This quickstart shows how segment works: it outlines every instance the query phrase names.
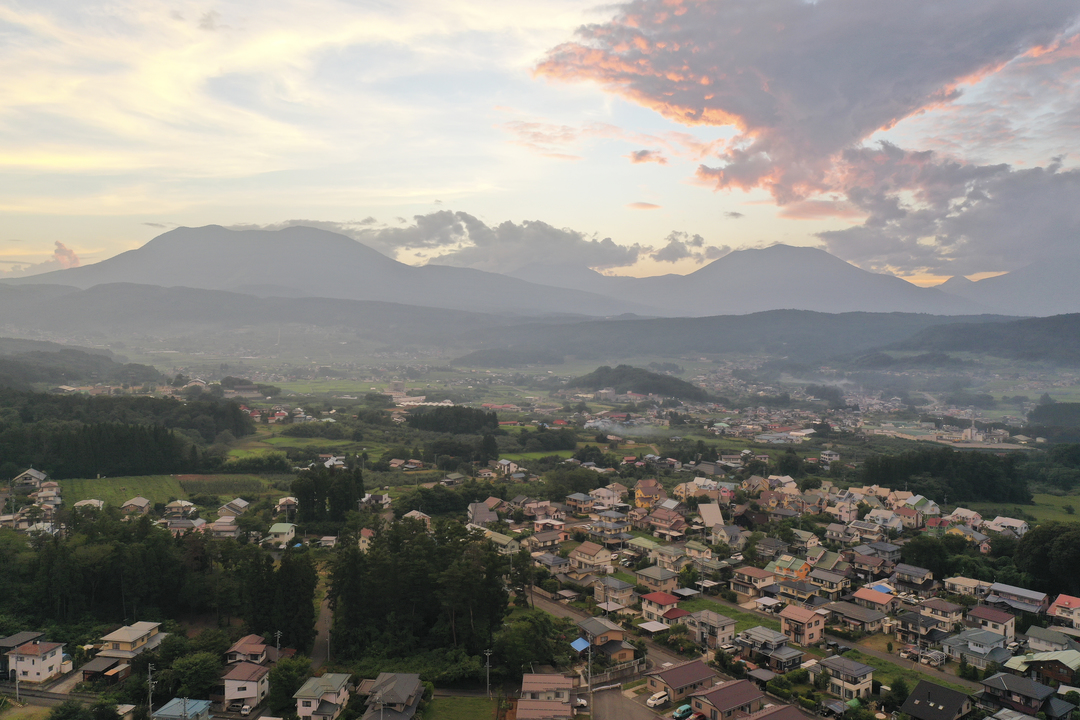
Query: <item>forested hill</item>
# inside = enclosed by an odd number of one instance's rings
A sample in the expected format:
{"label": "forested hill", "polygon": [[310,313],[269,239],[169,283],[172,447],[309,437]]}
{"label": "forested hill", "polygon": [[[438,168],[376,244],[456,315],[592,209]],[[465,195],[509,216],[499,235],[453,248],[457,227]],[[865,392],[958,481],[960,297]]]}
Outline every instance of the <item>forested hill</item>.
{"label": "forested hill", "polygon": [[683,380],[673,377],[626,365],[620,365],[614,368],[607,366],[601,366],[591,373],[568,382],[566,386],[596,390],[610,387],[621,393],[628,392],[651,394],[688,400],[707,401],[711,398],[705,390]]}
{"label": "forested hill", "polygon": [[925,328],[910,338],[884,348],[897,350],[950,351],[984,353],[1002,357],[1033,361],[1047,361],[1070,366],[1080,365],[1080,314],[1068,314],[1041,318],[1033,318],[1004,322],[959,323]]}
{"label": "forested hill", "polygon": [[131,363],[126,365],[116,361],[110,352],[70,348],[55,344],[0,337],[0,387],[30,389],[36,384],[47,383],[68,385],[95,382],[140,384],[146,382],[156,382],[162,379],[161,373],[151,366]]}
{"label": "forested hill", "polygon": [[925,496],[942,504],[967,501],[1029,503],[1033,500],[1026,477],[1021,474],[1016,454],[1002,455],[978,452],[958,452],[951,448],[942,448],[907,452],[896,455],[871,455],[864,461],[860,478],[863,483],[904,489]]}
{"label": "forested hill", "polygon": [[235,403],[219,401],[195,401],[183,403],[173,400],[148,397],[71,395],[59,396],[0,389],[0,475],[11,477],[31,466],[42,470],[57,478],[172,473],[211,469],[206,465],[213,459],[203,453],[203,449],[216,441],[221,433],[227,432],[238,437],[254,432],[252,421]]}

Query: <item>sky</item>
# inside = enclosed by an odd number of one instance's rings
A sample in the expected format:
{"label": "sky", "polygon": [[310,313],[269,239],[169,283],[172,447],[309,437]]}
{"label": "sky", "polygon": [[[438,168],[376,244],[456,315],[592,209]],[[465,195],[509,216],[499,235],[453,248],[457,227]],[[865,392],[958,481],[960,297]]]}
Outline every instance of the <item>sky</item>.
{"label": "sky", "polygon": [[609,274],[642,275],[691,272],[733,250],[783,243],[820,247],[861,267],[931,285],[955,274],[979,278],[1080,251],[1080,3],[1070,0],[640,0],[616,5],[567,0],[353,0],[168,1],[160,0],[0,1],[0,278],[98,262],[178,226],[279,227],[304,223],[342,232],[404,262],[453,264],[506,273],[533,263],[587,266]]}

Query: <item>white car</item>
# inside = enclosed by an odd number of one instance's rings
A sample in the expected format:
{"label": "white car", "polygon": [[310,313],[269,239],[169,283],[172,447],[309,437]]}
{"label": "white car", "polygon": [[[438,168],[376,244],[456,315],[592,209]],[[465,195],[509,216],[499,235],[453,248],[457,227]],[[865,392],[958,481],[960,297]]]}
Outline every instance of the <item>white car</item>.
{"label": "white car", "polygon": [[656,693],[647,699],[646,704],[648,707],[653,708],[657,707],[668,702],[669,697],[666,691],[661,691]]}
{"label": "white car", "polygon": [[586,699],[581,697],[575,698],[575,707],[582,708],[586,708],[588,704]]}

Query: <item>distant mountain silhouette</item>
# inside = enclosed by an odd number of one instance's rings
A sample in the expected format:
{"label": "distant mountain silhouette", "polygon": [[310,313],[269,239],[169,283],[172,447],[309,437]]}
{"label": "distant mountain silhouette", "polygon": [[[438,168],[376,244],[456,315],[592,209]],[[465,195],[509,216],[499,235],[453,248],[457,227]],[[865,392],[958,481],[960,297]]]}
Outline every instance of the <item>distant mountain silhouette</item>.
{"label": "distant mountain silhouette", "polygon": [[933,289],[921,288],[898,277],[867,272],[817,248],[776,245],[768,248],[735,251],[686,276],[671,274],[646,278],[612,277],[559,265],[530,265],[512,274],[535,282],[587,291],[626,301],[632,300],[673,313],[688,316],[708,316],[720,314],[742,314],[778,309],[798,309],[832,313],[855,311],[928,313],[939,315],[980,314],[988,308],[979,302]]}
{"label": "distant mountain silhouette", "polygon": [[582,291],[541,286],[502,275],[472,269],[443,266],[413,267],[392,259],[346,236],[310,227],[291,227],[276,231],[249,230],[233,231],[216,225],[197,228],[179,228],[160,235],[143,246],[97,263],[8,281],[16,285],[60,284],[84,289],[110,283],[136,283],[248,293],[263,296],[319,297],[374,301],[485,312],[601,316],[633,312],[655,315],[654,309],[635,301],[619,301]]}
{"label": "distant mountain silhouette", "polygon": [[885,347],[886,350],[918,350],[936,352],[968,352],[1028,361],[1040,361],[1075,366],[1080,365],[1080,313],[1044,317],[1028,318],[1006,322],[974,322],[929,326],[907,339]]}
{"label": "distant mountain silhouette", "polygon": [[1059,258],[1061,259],[1039,261],[1006,274],[977,281],[971,281],[961,276],[951,278],[936,289],[984,306],[995,312],[1020,316],[1047,316],[1064,313],[1080,312],[1080,258]]}

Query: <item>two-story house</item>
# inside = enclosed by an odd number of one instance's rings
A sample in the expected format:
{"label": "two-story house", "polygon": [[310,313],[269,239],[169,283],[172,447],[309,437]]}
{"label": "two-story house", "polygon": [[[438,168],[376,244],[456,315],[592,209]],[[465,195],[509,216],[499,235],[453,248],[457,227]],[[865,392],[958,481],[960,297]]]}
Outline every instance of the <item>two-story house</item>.
{"label": "two-story house", "polygon": [[908,612],[897,616],[896,636],[899,641],[925,648],[938,644],[949,634],[942,621],[916,612]]}
{"label": "two-story house", "polygon": [[812,610],[792,604],[787,606],[780,612],[781,624],[781,631],[791,642],[805,646],[815,645],[823,639],[825,620],[824,616]]}
{"label": "two-story house", "polygon": [[382,719],[409,720],[414,717],[424,694],[424,688],[418,674],[406,673],[392,673],[382,672],[373,680],[363,680],[358,689],[358,694],[367,694],[366,707],[362,720],[371,720]]}
{"label": "two-story house", "polygon": [[933,574],[930,570],[904,563],[896,564],[894,582],[899,588],[922,597],[930,597],[939,585],[934,579]]}
{"label": "two-story house", "polygon": [[984,605],[980,605],[971,608],[967,614],[966,625],[992,631],[1004,635],[1008,642],[1012,642],[1015,635],[1015,616],[999,609]]}
{"label": "two-story house", "polygon": [[634,647],[625,641],[625,629],[601,617],[590,617],[579,621],[577,625],[582,632],[594,651],[602,653],[612,661],[617,663],[626,662],[634,658]]}
{"label": "two-story house", "polygon": [[881,629],[887,616],[883,613],[844,601],[835,601],[823,607],[829,612],[832,622],[840,624],[849,629],[856,630],[867,633],[874,633]]}
{"label": "two-story house", "polygon": [[943,652],[957,662],[962,657],[971,665],[977,668],[982,669],[994,664],[1001,665],[1012,658],[1012,653],[1005,647],[1007,642],[1005,636],[988,630],[970,628],[953,636],[946,638],[941,641]]}
{"label": "two-story house", "polygon": [[107,657],[128,660],[146,651],[155,649],[168,634],[159,632],[160,623],[144,622],[138,622],[131,625],[122,627],[117,630],[102,637],[98,657]]}
{"label": "two-story house", "polygon": [[62,671],[63,655],[63,644],[38,640],[32,640],[6,653],[9,673],[21,682],[32,683],[44,683],[60,675]]}
{"label": "two-story house", "polygon": [[350,675],[345,673],[327,673],[319,677],[309,678],[293,696],[296,701],[296,714],[302,720],[336,720],[349,702],[350,694]]}
{"label": "two-story house", "polygon": [[766,697],[758,686],[749,680],[743,679],[729,681],[698,691],[692,695],[690,702],[691,708],[709,720],[729,720],[734,717],[740,718],[757,713],[763,708],[767,701]]}
{"label": "two-story house", "polygon": [[740,655],[755,662],[759,658],[764,660],[770,670],[781,674],[796,668],[801,664],[803,657],[802,652],[788,646],[788,638],[782,633],[761,626],[757,626],[743,631],[734,638],[734,644],[739,650]]}
{"label": "two-story house", "polygon": [[229,664],[247,662],[262,665],[267,663],[268,659],[267,651],[268,647],[264,642],[262,636],[251,634],[241,638],[229,648],[225,655],[225,662]]}
{"label": "two-story house", "polygon": [[253,708],[261,704],[268,694],[269,688],[269,667],[245,661],[227,666],[222,678],[224,687],[224,704],[227,708],[231,703],[239,703]]}
{"label": "two-story house", "polygon": [[970,697],[965,693],[940,686],[925,680],[920,680],[901,707],[899,711],[913,720],[960,720],[971,712],[973,708]]}
{"label": "two-story house", "polygon": [[597,604],[615,603],[624,607],[628,607],[634,604],[634,586],[628,583],[611,576],[603,576],[593,583],[593,597]]}
{"label": "two-story house", "polygon": [[700,610],[689,615],[683,622],[688,629],[690,638],[697,644],[714,649],[731,642],[734,637],[734,632],[736,621],[711,610]]}
{"label": "two-story house", "polygon": [[573,687],[573,678],[562,675],[553,674],[525,673],[522,678],[521,698],[538,701],[553,701],[569,704]]}
{"label": "two-story house", "polygon": [[1029,653],[1009,658],[1002,667],[1005,671],[1030,678],[1044,684],[1052,686],[1075,686],[1080,680],[1080,651],[1073,650],[1039,653]]}
{"label": "two-story house", "polygon": [[854,602],[860,605],[880,612],[886,614],[893,612],[898,606],[899,600],[893,595],[875,590],[868,587],[864,587],[858,589],[853,596]]}
{"label": "two-story house", "polygon": [[814,568],[808,577],[808,581],[817,588],[817,594],[825,598],[832,600],[836,600],[843,595],[847,593],[850,586],[850,581],[846,576],[825,570]]}
{"label": "two-story house", "polygon": [[1045,613],[1049,607],[1049,599],[1047,594],[1001,583],[992,583],[984,602],[990,605],[999,606],[1003,609],[1009,609],[1036,614]]}
{"label": "two-story house", "polygon": [[681,598],[664,592],[655,592],[641,596],[642,608],[642,616],[649,621],[662,621],[665,614],[671,610],[676,609]]}
{"label": "two-story house", "polygon": [[965,608],[961,605],[949,602],[939,598],[931,598],[922,602],[918,609],[919,613],[941,620],[947,630],[957,630],[963,625]]}
{"label": "two-story house", "polygon": [[666,492],[656,479],[646,479],[639,480],[634,489],[634,503],[637,508],[651,508],[668,498]]}
{"label": "two-story house", "polygon": [[806,559],[787,554],[784,554],[766,565],[765,570],[772,573],[778,579],[805,580],[813,568]]}
{"label": "two-story house", "polygon": [[653,591],[666,592],[671,592],[676,588],[678,575],[674,572],[658,566],[652,566],[641,569],[635,572],[638,582]]}
{"label": "two-story house", "polygon": [[712,687],[718,679],[717,675],[710,667],[700,660],[695,660],[680,664],[646,672],[648,692],[651,694],[663,691],[667,692],[670,701],[678,705],[682,700],[700,689]]}
{"label": "two-story house", "polygon": [[809,669],[812,677],[816,678],[823,672],[828,672],[828,692],[845,700],[870,698],[872,690],[873,668],[868,665],[837,655],[821,660]]}
{"label": "two-story house", "polygon": [[573,550],[570,554],[570,563],[573,570],[583,574],[606,573],[611,563],[612,552],[607,548],[590,541],[586,541]]}
{"label": "two-story house", "polygon": [[1050,720],[1069,717],[1076,706],[1056,697],[1054,688],[1042,684],[1028,678],[1006,673],[999,673],[982,681],[983,690],[975,694],[976,704],[992,713],[1006,708],[1025,715],[1034,716],[1042,713]]}
{"label": "two-story house", "polygon": [[730,581],[731,590],[736,593],[751,598],[762,597],[764,588],[775,584],[775,577],[772,572],[750,566],[736,568]]}
{"label": "two-story house", "polygon": [[1080,620],[1080,598],[1064,594],[1060,594],[1048,608],[1047,614],[1055,624],[1074,628],[1078,628],[1078,620]]}

